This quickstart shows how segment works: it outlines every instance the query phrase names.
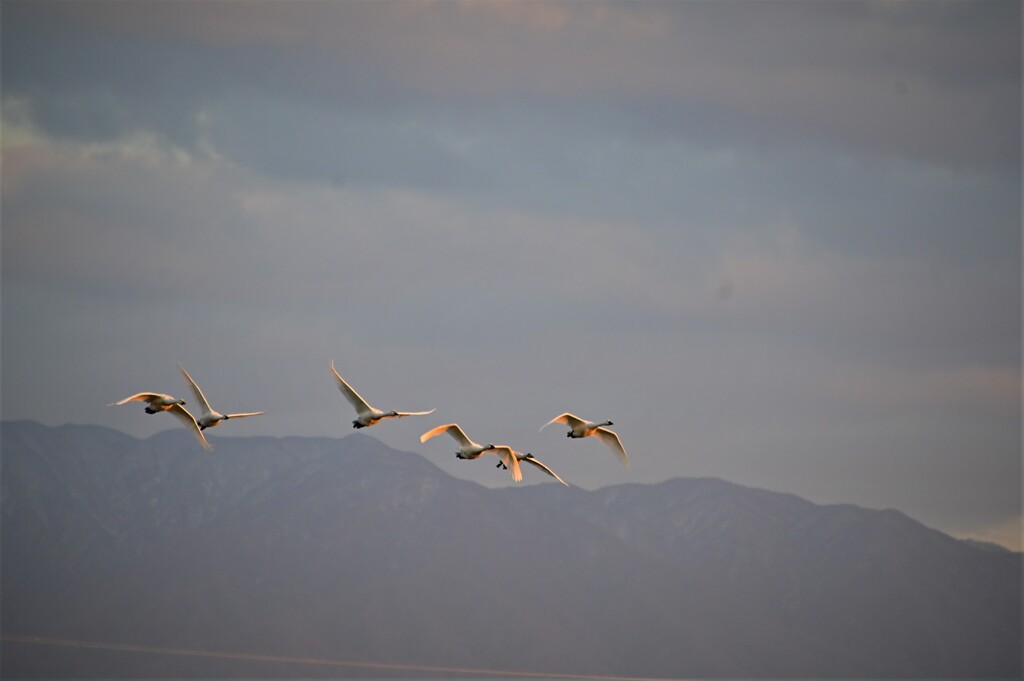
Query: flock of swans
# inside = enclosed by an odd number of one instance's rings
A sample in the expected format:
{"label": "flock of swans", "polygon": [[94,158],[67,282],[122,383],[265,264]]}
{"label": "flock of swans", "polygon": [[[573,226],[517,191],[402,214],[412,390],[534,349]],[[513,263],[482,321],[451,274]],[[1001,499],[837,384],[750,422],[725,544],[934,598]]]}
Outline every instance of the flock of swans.
{"label": "flock of swans", "polygon": [[[185,380],[198,406],[198,417],[185,408],[186,401],[164,393],[142,392],[132,395],[110,405],[119,406],[132,402],[146,402],[145,413],[150,414],[165,412],[170,413],[192,432],[200,444],[208,451],[213,449],[202,432],[226,420],[261,415],[266,412],[253,412],[224,414],[212,409],[199,386],[179,363],[177,367]],[[508,470],[516,483],[522,480],[521,463],[527,463],[555,479],[564,486],[569,486],[560,476],[530,453],[522,453],[507,445],[480,444],[471,440],[456,422],[440,425],[425,432],[419,438],[421,443],[446,433],[460,445],[455,457],[466,460],[479,459],[484,453],[493,453],[499,460],[496,467]],[[331,360],[330,368],[339,390],[355,411],[356,417],[351,424],[357,429],[373,426],[386,419],[428,415],[437,410],[407,412],[383,411],[372,406],[341,377]],[[628,456],[617,434],[607,428],[612,421],[591,422],[567,412],[557,416],[542,426],[540,430],[554,423],[560,423],[568,426],[567,438],[597,437],[610,448],[624,465],[628,466]]]}

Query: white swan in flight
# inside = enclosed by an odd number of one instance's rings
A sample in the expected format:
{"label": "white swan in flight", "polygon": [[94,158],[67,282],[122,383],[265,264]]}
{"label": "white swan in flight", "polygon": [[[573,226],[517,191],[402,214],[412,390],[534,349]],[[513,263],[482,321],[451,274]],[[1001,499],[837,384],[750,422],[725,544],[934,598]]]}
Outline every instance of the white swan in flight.
{"label": "white swan in flight", "polygon": [[184,408],[185,401],[165,394],[153,393],[137,393],[109,406],[120,406],[135,401],[144,401],[149,405],[145,408],[145,412],[150,414],[166,412],[174,416],[193,433],[201,445],[209,451],[212,447],[205,438],[199,425],[191,413]]}
{"label": "white swan in flight", "polygon": [[446,432],[460,444],[460,448],[456,453],[457,458],[464,459],[476,459],[486,452],[490,451],[497,455],[501,460],[498,465],[503,466],[510,471],[512,479],[517,482],[523,480],[519,461],[511,447],[491,444],[483,445],[476,443],[468,438],[458,424],[452,423],[436,427],[422,434],[419,440],[423,443]]}
{"label": "white swan in flight", "polygon": [[410,412],[403,412],[393,411],[385,412],[371,406],[345,381],[336,370],[333,360],[331,360],[331,369],[340,391],[356,411],[357,417],[353,422],[353,427],[357,429],[372,426],[384,419],[395,418],[401,418],[407,416],[427,415],[435,412],[436,408],[428,411]]}
{"label": "white swan in flight", "polygon": [[[564,480],[548,467],[530,453],[523,454],[517,451],[513,454],[520,463],[525,462],[531,464],[556,480],[564,486],[570,486]],[[506,468],[504,462],[498,462],[497,467]]]}
{"label": "white swan in flight", "polygon": [[604,426],[613,425],[612,421],[596,422],[587,421],[567,412],[556,417],[542,426],[540,430],[553,423],[561,423],[569,426],[568,438],[581,438],[591,436],[598,436],[617,455],[624,465],[629,466],[628,456],[617,434]]}
{"label": "white swan in flight", "polygon": [[222,414],[212,409],[199,387],[192,378],[182,366],[178,363],[177,367],[187,382],[202,411],[201,415],[195,419],[201,431],[202,430],[216,426],[222,421],[234,418],[240,418],[265,414],[265,412],[257,412],[226,414]]}

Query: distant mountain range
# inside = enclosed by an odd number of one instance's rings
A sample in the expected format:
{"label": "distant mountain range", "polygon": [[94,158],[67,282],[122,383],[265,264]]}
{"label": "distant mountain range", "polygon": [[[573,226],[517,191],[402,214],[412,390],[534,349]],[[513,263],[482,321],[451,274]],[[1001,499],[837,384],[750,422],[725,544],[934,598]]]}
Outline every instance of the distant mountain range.
{"label": "distant mountain range", "polygon": [[[327,438],[218,438],[212,455],[181,428],[142,441],[103,427],[2,423],[2,669],[4,677],[454,676],[460,668],[528,673],[668,677],[1021,677],[1021,555],[951,538],[892,510],[817,505],[794,496],[744,487],[715,479],[676,479],[658,484],[626,484],[590,491],[547,484],[495,489],[453,478],[417,454],[397,451],[364,434]],[[167,654],[25,643],[23,636],[169,649]],[[175,654],[170,650],[238,652],[237,659]],[[298,658],[363,662],[351,667],[304,664]]]}

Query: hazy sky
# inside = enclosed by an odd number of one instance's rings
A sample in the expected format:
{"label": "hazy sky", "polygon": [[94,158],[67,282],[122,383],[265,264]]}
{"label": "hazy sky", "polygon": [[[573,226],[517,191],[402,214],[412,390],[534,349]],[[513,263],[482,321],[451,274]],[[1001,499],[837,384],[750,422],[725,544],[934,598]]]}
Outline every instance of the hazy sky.
{"label": "hazy sky", "polygon": [[[508,476],[483,463],[456,461],[449,438],[418,444],[424,429],[455,420],[475,439],[532,451],[571,483],[585,487],[711,475],[828,502],[897,508],[939,529],[1021,545],[1021,2],[982,2],[24,2],[4,0],[2,11],[2,418],[106,425],[141,437],[179,425],[169,417],[107,404],[142,389],[190,397],[174,363],[182,362],[220,411],[265,410],[268,415],[220,425],[210,436],[348,435],[353,413],[333,384],[328,361],[380,409],[438,411],[364,430],[399,449],[419,452],[453,474],[498,486]],[[597,440],[568,441],[561,426],[537,429],[562,410],[614,423],[634,462],[627,470]]]}

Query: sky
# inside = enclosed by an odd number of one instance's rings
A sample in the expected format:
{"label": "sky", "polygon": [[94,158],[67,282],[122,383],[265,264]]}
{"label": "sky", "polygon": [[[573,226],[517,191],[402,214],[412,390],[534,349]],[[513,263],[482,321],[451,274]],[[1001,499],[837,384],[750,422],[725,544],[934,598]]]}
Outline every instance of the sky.
{"label": "sky", "polygon": [[[2,7],[2,418],[105,425],[141,438],[179,425],[172,418],[108,404],[140,390],[190,397],[175,364],[185,366],[219,412],[267,411],[264,416],[220,424],[209,436],[346,436],[354,414],[334,385],[328,361],[372,404],[381,409],[438,411],[361,430],[398,449],[420,453],[451,474],[498,487],[508,476],[481,462],[456,461],[450,438],[418,443],[420,432],[457,421],[471,438],[532,452],[572,484],[586,488],[705,475],[799,495],[814,501],[896,509],[945,532],[1021,546],[1021,3],[1014,1],[653,2],[317,1],[67,2],[5,0]],[[594,421],[612,420],[632,460],[627,469],[597,440],[568,441],[561,426],[539,427],[565,410]]]}

